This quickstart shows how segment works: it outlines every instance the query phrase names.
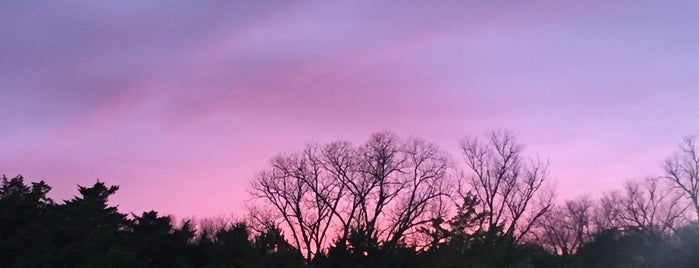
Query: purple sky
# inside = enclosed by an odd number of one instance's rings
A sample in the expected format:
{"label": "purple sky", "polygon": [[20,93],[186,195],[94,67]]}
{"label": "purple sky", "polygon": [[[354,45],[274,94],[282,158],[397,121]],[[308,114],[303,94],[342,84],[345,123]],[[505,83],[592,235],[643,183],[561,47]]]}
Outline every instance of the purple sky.
{"label": "purple sky", "polygon": [[30,180],[47,180],[56,199],[66,199],[77,193],[76,184],[89,185],[99,178],[122,188],[114,199],[123,211],[156,210],[181,216],[241,215],[249,181],[276,153],[300,149],[308,141],[324,142],[342,138],[359,144],[373,132],[389,129],[403,137],[417,136],[438,144],[461,162],[457,141],[464,136],[478,136],[494,129],[511,129],[531,154],[550,158],[552,179],[561,198],[619,188],[623,180],[658,174],[660,162],[672,153],[683,135],[699,134],[699,1],[547,1],[537,2],[455,1],[441,5],[428,2],[323,1],[268,3],[259,0],[236,4],[199,1],[68,1],[9,1],[0,1],[0,174],[11,176],[21,173]]}

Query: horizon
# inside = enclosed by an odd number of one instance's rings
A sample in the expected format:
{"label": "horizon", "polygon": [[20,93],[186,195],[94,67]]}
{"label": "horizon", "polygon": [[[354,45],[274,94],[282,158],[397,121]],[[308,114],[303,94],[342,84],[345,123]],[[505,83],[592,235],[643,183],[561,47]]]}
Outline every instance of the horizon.
{"label": "horizon", "polygon": [[624,181],[660,175],[660,163],[675,152],[683,136],[699,134],[699,26],[699,2],[543,3],[491,3],[413,4],[397,6],[390,2],[302,4],[181,2],[171,4],[130,2],[108,3],[32,3],[0,2],[0,108],[0,173],[11,178],[20,173],[29,181],[45,180],[53,189],[50,194],[57,202],[77,194],[76,185],[89,186],[98,180],[121,187],[111,202],[122,210],[137,213],[151,209],[180,218],[243,215],[249,182],[278,154],[299,150],[309,142],[324,143],[342,139],[361,145],[372,133],[387,130],[405,139],[414,136],[436,144],[464,168],[457,142],[464,137],[481,137],[490,130],[509,129],[525,147],[524,155],[551,160],[549,181],[555,185],[558,201],[620,189]]}

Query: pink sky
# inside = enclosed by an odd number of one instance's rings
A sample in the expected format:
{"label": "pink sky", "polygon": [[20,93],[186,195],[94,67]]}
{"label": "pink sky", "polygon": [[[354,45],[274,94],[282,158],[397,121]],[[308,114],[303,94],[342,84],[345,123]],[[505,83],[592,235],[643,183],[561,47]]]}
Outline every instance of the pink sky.
{"label": "pink sky", "polygon": [[77,193],[77,184],[88,185],[99,179],[122,187],[113,200],[127,213],[153,209],[183,217],[242,214],[249,180],[276,154],[302,148],[306,142],[345,139],[361,144],[373,131],[390,130],[403,137],[416,136],[438,144],[462,164],[457,141],[466,136],[480,136],[493,129],[512,129],[532,157],[537,154],[551,161],[551,182],[556,184],[560,199],[618,188],[624,180],[658,174],[660,162],[672,153],[683,135],[699,134],[699,1],[457,1],[441,4],[424,2],[294,3],[240,2],[233,4],[199,1],[138,1],[47,3],[4,1],[0,3],[0,153],[0,174],[22,174],[30,180],[45,180],[53,187],[52,196],[61,201]]}

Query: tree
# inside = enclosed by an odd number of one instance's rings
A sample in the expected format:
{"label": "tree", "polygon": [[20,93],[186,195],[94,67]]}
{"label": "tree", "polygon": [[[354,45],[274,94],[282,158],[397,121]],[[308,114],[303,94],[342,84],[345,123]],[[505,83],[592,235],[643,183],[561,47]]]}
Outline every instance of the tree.
{"label": "tree", "polygon": [[301,153],[281,154],[271,161],[271,167],[258,175],[253,182],[251,188],[252,195],[272,207],[274,216],[282,222],[291,235],[292,242],[303,254],[309,262],[317,252],[321,252],[331,240],[327,235],[338,234],[335,240],[347,243],[353,231],[360,231],[372,239],[382,240],[384,250],[389,251],[409,237],[413,242],[419,227],[430,223],[433,218],[446,214],[447,199],[452,188],[448,157],[435,145],[413,138],[403,142],[393,133],[381,132],[372,135],[364,145],[355,148],[349,142],[339,141],[322,146],[309,144]]}
{"label": "tree", "polygon": [[698,156],[695,143],[696,139],[694,136],[686,136],[680,146],[680,150],[665,161],[663,166],[665,173],[665,177],[678,188],[682,190],[685,195],[691,202],[694,208],[697,218],[695,219],[699,219],[699,154]]}
{"label": "tree", "polygon": [[657,178],[647,178],[643,182],[633,181],[627,182],[625,185],[626,198],[622,200],[622,204],[623,208],[620,214],[622,218],[627,224],[641,229],[648,234],[659,237],[674,232],[686,210],[687,206],[680,200],[681,196],[671,189],[663,187]]}
{"label": "tree", "polygon": [[[551,196],[544,196],[540,190],[548,175],[548,163],[543,162],[539,159],[525,159],[521,154],[523,147],[517,143],[515,138],[510,132],[492,132],[486,141],[467,138],[461,141],[461,146],[469,173],[467,180],[472,190],[481,202],[481,211],[485,213],[484,229],[493,231],[502,230],[505,235],[514,237],[517,242],[528,233],[537,219],[544,215],[551,206]],[[539,207],[534,207],[536,201],[540,202]]]}
{"label": "tree", "polygon": [[624,230],[635,229],[657,239],[661,239],[665,236],[672,234],[684,219],[685,212],[688,206],[681,199],[681,195],[671,188],[663,187],[659,178],[648,178],[641,181],[627,181],[624,185],[624,191],[607,193],[601,200],[596,217],[600,229],[620,229]]}
{"label": "tree", "polygon": [[589,242],[582,245],[576,255],[576,267],[605,268],[644,267],[663,267],[661,266],[652,266],[644,265],[645,257],[648,256],[647,252],[655,246],[646,241],[645,236],[638,235],[635,231],[629,233],[619,230],[609,229],[611,230],[604,230],[594,235],[593,239]]}
{"label": "tree", "polygon": [[125,227],[128,228],[129,247],[133,249],[135,253],[135,257],[134,261],[141,267],[188,267],[187,261],[184,257],[186,252],[189,241],[193,238],[194,232],[189,222],[184,222],[180,228],[175,228],[172,224],[172,218],[169,216],[159,216],[156,211],[145,212],[140,215],[133,215],[133,219],[126,222]]}
{"label": "tree", "polygon": [[608,230],[615,230],[620,228],[625,225],[621,217],[622,210],[620,204],[622,204],[622,196],[620,191],[616,190],[604,194],[599,201],[598,205],[594,209],[594,222],[599,231]]}
{"label": "tree", "polygon": [[270,226],[260,232],[254,239],[253,246],[263,257],[262,263],[261,267],[303,267],[304,263],[304,260],[300,253],[286,241],[280,228],[276,226]]}
{"label": "tree", "polygon": [[680,258],[682,265],[678,265],[677,267],[699,267],[699,254],[695,254],[699,251],[699,225],[696,223],[691,223],[681,227],[677,230],[675,234],[676,246],[681,253]]}
{"label": "tree", "polygon": [[535,223],[536,231],[534,234],[537,238],[536,239],[543,247],[554,253],[566,256],[574,254],[581,245],[589,241],[594,231],[593,220],[593,204],[588,196],[583,196],[573,200],[569,200],[563,205],[554,206]]}
{"label": "tree", "polygon": [[115,193],[119,188],[118,186],[108,186],[98,180],[93,186],[89,187],[78,186],[80,195],[68,200],[56,209],[51,216],[56,222],[54,244],[57,250],[57,255],[53,265],[67,267],[87,267],[132,265],[133,253],[128,250],[123,237],[122,229],[126,221],[126,215],[118,212],[117,207],[108,205],[109,197]]}
{"label": "tree", "polygon": [[402,146],[405,159],[405,165],[399,174],[398,184],[399,188],[395,205],[388,211],[389,219],[384,219],[389,221],[386,243],[385,247],[389,249],[405,238],[411,238],[413,243],[417,244],[424,243],[413,236],[423,226],[431,223],[433,219],[446,216],[447,210],[447,201],[451,195],[453,184],[449,176],[449,161],[445,154],[440,151],[436,145],[412,138]]}
{"label": "tree", "polygon": [[14,263],[18,266],[27,266],[43,258],[31,256],[47,256],[47,248],[40,243],[48,243],[43,235],[46,226],[42,225],[42,220],[54,205],[53,201],[45,195],[52,189],[43,181],[32,183],[26,186],[23,176],[19,175],[11,179],[3,176],[0,188],[0,265]]}
{"label": "tree", "polygon": [[259,174],[253,183],[251,189],[253,196],[262,199],[274,208],[276,215],[283,221],[290,232],[296,248],[310,261],[315,253],[320,251],[325,245],[325,237],[330,226],[336,215],[335,210],[339,202],[342,192],[341,184],[328,179],[325,174],[321,174],[323,168],[320,163],[317,146],[307,146],[303,152],[287,155],[279,155],[272,160],[270,169]]}

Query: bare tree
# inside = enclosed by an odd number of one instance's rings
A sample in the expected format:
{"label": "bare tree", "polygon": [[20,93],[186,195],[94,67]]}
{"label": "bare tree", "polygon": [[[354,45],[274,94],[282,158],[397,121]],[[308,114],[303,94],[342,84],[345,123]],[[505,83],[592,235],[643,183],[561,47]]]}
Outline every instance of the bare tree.
{"label": "bare tree", "polygon": [[361,187],[361,199],[359,205],[360,209],[356,219],[357,223],[357,227],[365,229],[368,234],[373,235],[377,235],[382,231],[379,225],[382,223],[380,219],[385,213],[386,207],[393,202],[405,185],[402,180],[402,176],[405,168],[407,159],[403,152],[402,144],[394,134],[383,132],[372,135],[367,143],[359,149],[359,155],[358,168],[361,174],[359,184]]}
{"label": "bare tree", "polygon": [[620,191],[616,190],[607,193],[603,195],[598,204],[594,210],[594,220],[596,227],[600,230],[608,230],[617,229],[621,228],[624,224],[621,217],[622,209],[621,205],[622,203],[622,195]]}
{"label": "bare tree", "polygon": [[253,204],[248,204],[246,209],[248,210],[248,214],[244,221],[250,230],[253,234],[258,235],[263,233],[269,230],[276,229],[280,226],[279,220],[276,214],[274,209],[268,209],[262,208]]}
{"label": "bare tree", "polygon": [[697,218],[695,219],[699,219],[699,156],[697,153],[694,136],[686,136],[680,146],[680,150],[665,161],[663,166],[665,173],[665,177],[677,187],[682,190],[685,195],[691,202],[694,208]]}
{"label": "bare tree", "polygon": [[641,182],[637,181],[630,181],[625,184],[625,196],[621,201],[621,211],[620,216],[625,225],[639,228],[649,234],[660,237],[660,236],[674,231],[687,208],[680,200],[681,196],[671,188],[663,187],[657,178],[647,178]]}
{"label": "bare tree", "polygon": [[[419,226],[431,223],[434,218],[445,218],[447,211],[446,207],[448,198],[454,185],[449,178],[449,164],[448,157],[438,149],[436,145],[412,138],[408,140],[403,147],[403,152],[405,156],[404,168],[399,179],[401,190],[397,196],[396,203],[389,212],[391,218],[386,243],[389,247],[394,245],[407,234],[411,237],[419,230]],[[415,243],[422,242],[414,239]]]}
{"label": "bare tree", "polygon": [[584,243],[590,240],[591,236],[594,231],[593,220],[593,203],[587,195],[582,197],[568,201],[564,205],[554,206],[542,216],[536,224],[536,230],[534,233],[538,242],[543,246],[551,251],[565,256],[576,252],[579,247]]}
{"label": "bare tree", "polygon": [[393,133],[381,132],[372,135],[364,145],[355,148],[349,142],[339,141],[322,146],[310,145],[303,152],[287,155],[280,155],[272,160],[270,169],[262,172],[255,179],[251,188],[252,195],[273,208],[272,212],[290,234],[294,244],[309,260],[333,239],[345,242],[353,229],[358,229],[372,237],[384,240],[384,248],[389,249],[415,232],[420,226],[430,223],[431,218],[446,215],[446,198],[453,186],[450,182],[449,164],[448,157],[434,145],[417,139],[412,139],[402,142]]}
{"label": "bare tree", "polygon": [[592,221],[594,205],[589,196],[584,196],[577,199],[566,202],[566,207],[569,217],[571,226],[572,226],[574,237],[572,250],[576,250],[581,245],[589,240],[594,230],[594,226],[592,226]]}
{"label": "bare tree", "polygon": [[294,244],[309,260],[325,246],[327,231],[334,219],[333,215],[342,192],[341,184],[325,179],[322,173],[322,167],[317,146],[309,145],[303,152],[287,155],[279,155],[272,160],[270,169],[259,174],[252,184],[251,193],[254,197],[263,199],[276,210],[277,215],[290,231]]}
{"label": "bare tree", "polygon": [[571,226],[569,225],[565,209],[563,206],[554,206],[549,210],[536,222],[533,234],[536,242],[551,252],[567,255],[572,252],[574,246],[572,242],[573,235]]}
{"label": "bare tree", "polygon": [[[338,220],[341,231],[340,238],[343,239],[348,237],[359,210],[359,207],[367,197],[368,193],[365,189],[365,185],[361,183],[360,177],[361,173],[357,166],[359,159],[356,150],[349,142],[343,141],[338,141],[327,144],[323,147],[321,164],[326,172],[325,179],[332,182],[337,188],[337,194],[333,200],[333,214]],[[331,204],[330,199],[324,202]]]}
{"label": "bare tree", "polygon": [[688,204],[682,201],[681,194],[671,187],[664,187],[659,178],[648,178],[641,181],[629,181],[624,184],[623,191],[616,191],[605,194],[596,210],[595,219],[599,229],[615,229],[620,230],[633,229],[642,231],[647,234],[657,238],[661,238],[674,232],[676,228],[686,219],[685,214]]}
{"label": "bare tree", "polygon": [[[477,139],[462,139],[462,149],[464,153],[467,166],[470,172],[468,179],[473,191],[482,202],[481,209],[487,213],[483,229],[494,230],[501,228],[506,235],[511,235],[518,241],[529,232],[534,222],[546,212],[551,206],[551,198],[540,195],[537,195],[548,174],[547,170],[548,164],[538,159],[525,159],[520,155],[523,149],[521,145],[517,143],[514,136],[508,132],[492,132],[489,136],[488,140],[484,142]],[[536,208],[532,207],[535,199],[540,197],[545,199],[540,200],[541,206]]]}
{"label": "bare tree", "polygon": [[673,188],[665,187],[658,178],[648,178],[641,181],[629,181],[624,184],[623,191],[613,191],[606,194],[602,197],[597,205],[593,205],[589,198],[585,197],[566,202],[564,206],[555,206],[536,223],[535,237],[542,245],[552,251],[565,255],[574,253],[584,243],[588,241],[593,233],[603,230],[640,231],[652,237],[661,241],[674,232],[677,227],[684,223],[687,203],[681,201],[681,195]]}
{"label": "bare tree", "polygon": [[196,231],[196,235],[194,239],[198,240],[207,239],[214,241],[217,239],[217,234],[224,231],[230,229],[239,224],[244,224],[247,228],[248,226],[245,221],[236,219],[237,218],[222,216],[218,216],[214,217],[210,217],[198,219],[188,219],[187,221],[194,226]]}

